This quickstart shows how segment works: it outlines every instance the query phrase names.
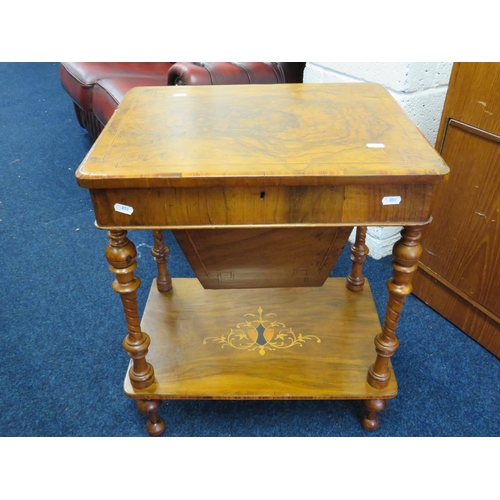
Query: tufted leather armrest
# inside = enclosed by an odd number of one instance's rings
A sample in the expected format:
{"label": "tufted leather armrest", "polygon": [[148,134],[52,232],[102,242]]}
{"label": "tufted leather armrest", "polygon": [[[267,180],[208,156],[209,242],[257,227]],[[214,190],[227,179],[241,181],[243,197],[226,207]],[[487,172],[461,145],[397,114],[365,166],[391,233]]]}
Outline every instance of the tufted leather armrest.
{"label": "tufted leather armrest", "polygon": [[150,77],[155,78],[163,75],[165,82],[168,70],[174,63],[166,62],[124,62],[61,62],[59,66],[61,83],[63,87],[75,103],[85,111],[92,112],[93,108],[92,100],[94,87],[98,80],[111,77],[124,78],[138,76],[142,76],[146,79]]}
{"label": "tufted leather armrest", "polygon": [[239,84],[261,84],[284,83],[300,83],[302,79],[305,63],[249,62],[177,62],[168,70],[168,85],[216,85]]}

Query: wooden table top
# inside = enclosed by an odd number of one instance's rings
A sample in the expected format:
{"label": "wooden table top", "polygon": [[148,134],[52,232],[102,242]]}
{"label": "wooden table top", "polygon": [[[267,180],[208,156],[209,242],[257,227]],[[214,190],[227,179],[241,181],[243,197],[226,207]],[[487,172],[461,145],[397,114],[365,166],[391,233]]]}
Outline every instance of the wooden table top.
{"label": "wooden table top", "polygon": [[81,164],[76,174],[79,186],[92,189],[113,188],[140,188],[225,186],[248,186],[261,184],[264,177],[267,185],[332,185],[359,183],[405,183],[432,184],[440,181],[450,172],[446,164],[384,87],[373,83],[336,84],[236,85],[228,86],[138,87],[129,92]]}

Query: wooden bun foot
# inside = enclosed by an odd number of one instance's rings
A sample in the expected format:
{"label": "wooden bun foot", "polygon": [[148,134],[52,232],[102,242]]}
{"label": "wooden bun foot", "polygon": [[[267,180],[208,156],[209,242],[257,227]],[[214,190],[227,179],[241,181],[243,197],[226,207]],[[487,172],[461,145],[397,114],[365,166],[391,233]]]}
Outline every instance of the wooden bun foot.
{"label": "wooden bun foot", "polygon": [[368,431],[374,431],[378,428],[379,424],[378,413],[382,411],[386,408],[387,404],[387,400],[366,400],[365,402],[366,410],[361,420],[361,423],[364,429]]}
{"label": "wooden bun foot", "polygon": [[156,436],[160,436],[165,431],[166,427],[164,420],[159,417],[157,417],[155,422],[154,423],[150,420],[147,421],[146,425],[146,429],[149,435],[154,437]]}
{"label": "wooden bun foot", "polygon": [[166,426],[164,420],[156,414],[161,406],[161,400],[136,400],[136,405],[139,411],[148,415],[148,420],[146,424],[146,429],[149,435],[154,436],[158,436],[162,434],[165,430]]}

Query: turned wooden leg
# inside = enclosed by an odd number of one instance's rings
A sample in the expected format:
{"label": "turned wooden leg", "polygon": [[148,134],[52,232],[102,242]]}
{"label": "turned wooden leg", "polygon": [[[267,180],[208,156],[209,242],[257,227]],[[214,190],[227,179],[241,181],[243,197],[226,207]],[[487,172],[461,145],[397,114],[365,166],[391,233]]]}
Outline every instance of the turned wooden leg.
{"label": "turned wooden leg", "polygon": [[409,227],[402,229],[401,238],[395,245],[393,249],[393,258],[392,262],[393,272],[392,278],[388,281],[387,286],[389,294],[383,331],[375,337],[375,345],[377,356],[374,364],[369,368],[367,380],[370,385],[375,388],[384,388],[388,385],[390,374],[388,366],[390,358],[397,349],[399,343],[396,335],[396,331],[401,312],[405,299],[411,292],[411,279],[417,267],[417,263],[422,253],[420,242],[422,227]]}
{"label": "turned wooden leg", "polygon": [[157,415],[157,413],[162,403],[162,400],[136,400],[136,405],[139,411],[148,415],[148,420],[146,424],[146,428],[149,435],[154,436],[158,436],[162,434],[165,430],[166,426],[162,418]]}
{"label": "turned wooden leg", "polygon": [[157,288],[159,292],[166,292],[172,290],[172,281],[168,271],[167,262],[168,262],[169,248],[164,243],[162,230],[153,230],[154,244],[151,254],[157,264],[158,269]]}
{"label": "turned wooden leg", "polygon": [[351,272],[346,280],[346,287],[353,292],[357,292],[362,290],[364,285],[365,279],[362,273],[362,268],[368,254],[369,250],[365,243],[366,237],[367,227],[361,226],[356,228],[356,232],[355,243],[350,247],[351,259],[353,263]]}
{"label": "turned wooden leg", "polygon": [[134,275],[134,270],[137,266],[136,261],[136,247],[127,237],[127,231],[108,231],[109,240],[105,253],[106,257],[110,265],[109,269],[116,277],[112,285],[113,290],[120,294],[127,324],[128,334],[123,341],[123,346],[133,361],[129,374],[132,386],[137,389],[143,389],[149,387],[154,381],[154,369],[146,360],[150,339],[148,335],[141,331],[136,292],[140,285],[140,279]]}
{"label": "turned wooden leg", "polygon": [[378,413],[382,411],[386,408],[387,404],[387,399],[375,399],[373,400],[367,400],[364,402],[366,410],[361,420],[361,423],[364,429],[368,431],[373,431],[377,429],[379,425]]}

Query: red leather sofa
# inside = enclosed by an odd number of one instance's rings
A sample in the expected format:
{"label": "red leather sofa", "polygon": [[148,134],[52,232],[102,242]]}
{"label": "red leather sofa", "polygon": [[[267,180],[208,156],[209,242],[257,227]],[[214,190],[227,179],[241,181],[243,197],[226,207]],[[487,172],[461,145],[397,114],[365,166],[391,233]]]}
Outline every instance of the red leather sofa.
{"label": "red leather sofa", "polygon": [[136,62],[128,63],[60,62],[60,76],[62,85],[73,101],[78,122],[95,139],[100,133],[127,92],[135,86],[189,85],[265,84],[280,83],[302,83],[305,63],[295,62],[168,62],[140,63]]}

